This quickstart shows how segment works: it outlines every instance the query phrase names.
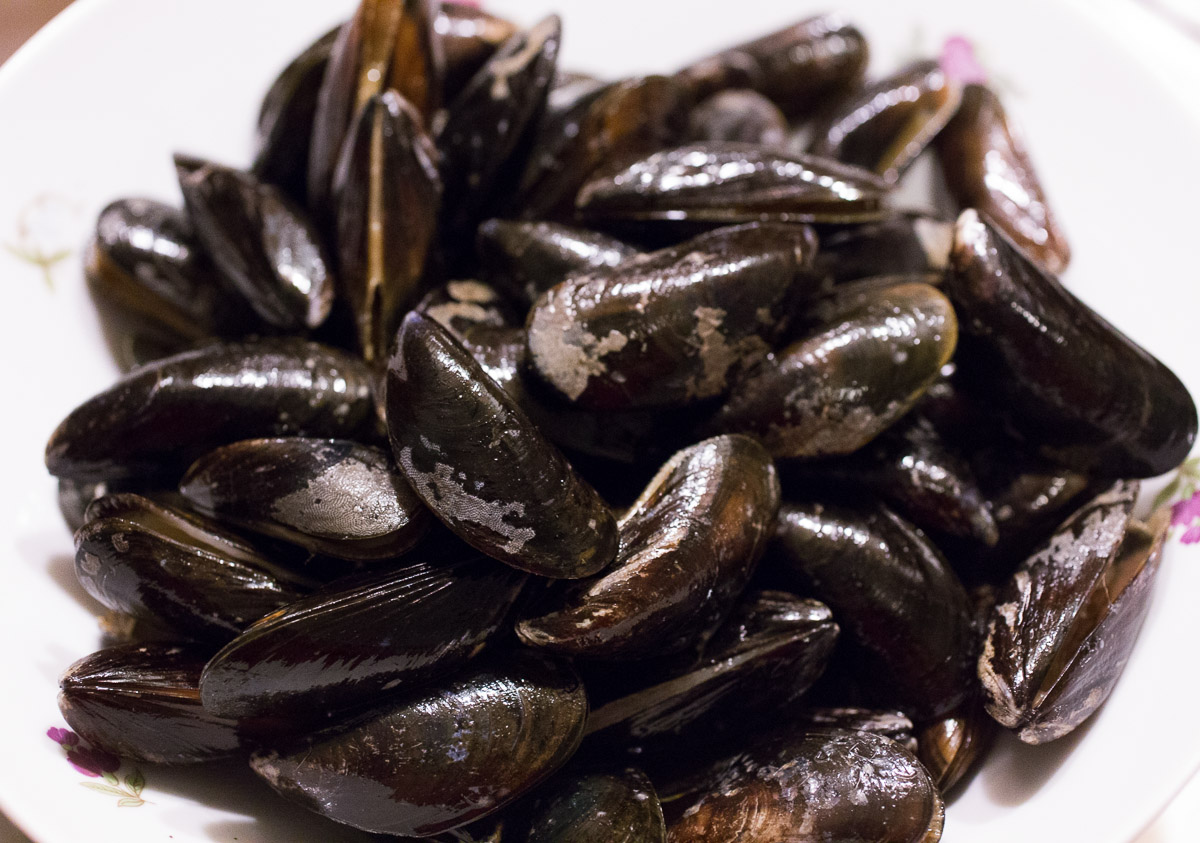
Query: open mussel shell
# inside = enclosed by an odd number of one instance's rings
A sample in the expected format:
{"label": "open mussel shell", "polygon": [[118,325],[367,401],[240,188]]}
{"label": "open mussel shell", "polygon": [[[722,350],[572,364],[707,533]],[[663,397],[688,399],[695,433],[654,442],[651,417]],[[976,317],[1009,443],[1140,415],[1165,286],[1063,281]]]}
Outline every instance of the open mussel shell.
{"label": "open mussel shell", "polygon": [[569,666],[520,651],[495,664],[470,671],[440,685],[404,696],[349,724],[345,730],[283,752],[262,752],[252,758],[252,768],[284,797],[329,818],[369,831],[407,836],[427,836],[452,829],[498,811],[550,775],[570,758],[581,740],[588,704],[581,681]]}
{"label": "open mussel shell", "polygon": [[997,95],[984,85],[970,84],[964,89],[962,103],[957,113],[938,136],[936,145],[946,183],[960,209],[976,208],[1002,229],[1021,247],[1050,271],[1058,274],[1066,269],[1070,259],[1070,248],[1049,206],[1043,189],[1016,127],[1009,120]]}
{"label": "open mussel shell", "polygon": [[726,141],[751,143],[767,147],[785,147],[788,133],[788,120],[777,106],[764,96],[752,90],[734,89],[719,92],[701,102],[691,111],[688,132],[685,140],[689,142]]}
{"label": "open mussel shell", "polygon": [[901,707],[923,717],[939,716],[957,705],[972,687],[973,641],[969,600],[961,583],[929,539],[886,508],[877,505],[863,511],[830,505],[786,502],[781,507],[773,547],[763,566],[828,605],[845,633],[873,657],[881,690],[893,693]]}
{"label": "open mussel shell", "polygon": [[351,127],[334,177],[333,196],[338,248],[340,288],[353,313],[359,347],[368,363],[383,365],[401,318],[419,300],[428,255],[435,234],[442,187],[437,168],[437,153],[419,115],[397,92],[390,90],[371,98],[357,115]]}
{"label": "open mussel shell", "polygon": [[811,150],[814,154],[832,158],[876,172],[889,184],[893,184],[955,114],[962,98],[962,86],[942,69],[936,60],[917,62],[884,79],[875,82],[844,103],[817,129]]}
{"label": "open mussel shell", "polygon": [[532,816],[524,843],[666,843],[666,829],[661,805],[650,779],[639,769],[629,768],[619,772],[605,773],[601,772],[583,773],[563,778],[549,791],[539,796],[531,810]]}
{"label": "open mussel shell", "polygon": [[[540,131],[530,154],[532,168],[523,175],[513,206],[525,220],[559,220],[572,218],[579,189],[598,171],[620,166],[678,142],[685,133],[691,101],[688,90],[679,82],[664,76],[646,76],[614,84],[590,102],[569,140],[562,142],[554,135],[545,138],[544,142],[556,143],[556,161],[547,166],[537,145],[543,141]],[[575,126],[574,121],[567,121],[564,128]]]}
{"label": "open mussel shell", "polygon": [[315,41],[287,65],[270,87],[262,102],[257,124],[256,151],[251,171],[260,180],[280,188],[302,206],[306,199],[308,157],[318,97],[332,50],[341,29],[336,27]]}
{"label": "open mussel shell", "polygon": [[214,447],[247,438],[294,435],[374,440],[377,421],[371,395],[371,374],[362,361],[344,352],[296,338],[275,338],[210,346],[162,359],[130,372],[116,384],[73,410],[51,435],[45,454],[47,469],[55,476],[87,481],[158,475],[186,465]]}
{"label": "open mussel shell", "polygon": [[112,646],[81,659],[69,667],[60,680],[59,708],[70,728],[90,744],[126,758],[155,763],[180,764],[199,763],[239,754],[244,749],[238,721],[216,716],[202,708],[198,683],[206,654],[202,650],[176,645],[157,644]]}
{"label": "open mussel shell", "polygon": [[912,754],[893,741],[874,734],[828,729],[797,730],[793,727],[769,733],[716,768],[712,787],[690,797],[691,804],[668,829],[669,843],[777,843],[781,841],[872,841],[876,843],[938,843],[944,823],[944,805],[927,772]]}
{"label": "open mussel shell", "polygon": [[755,592],[744,598],[705,646],[698,661],[661,672],[656,662],[641,671],[622,663],[621,692],[607,694],[602,681],[589,680],[593,703],[587,729],[593,749],[604,753],[623,745],[638,753],[648,750],[655,755],[672,754],[682,736],[684,741],[730,731],[715,720],[737,718],[732,731],[744,733],[749,718],[774,715],[801,696],[823,672],[839,632],[828,607],[814,600],[804,600],[783,592]]}
{"label": "open mussel shell", "polygon": [[561,396],[585,408],[610,410],[689,403],[723,394],[732,375],[765,356],[795,303],[816,294],[814,278],[806,272],[816,248],[816,236],[806,227],[756,223],[710,232],[679,245],[632,258],[612,268],[572,276],[536,299],[527,320],[530,364]]}
{"label": "open mussel shell", "polygon": [[173,354],[207,338],[239,335],[254,325],[223,285],[216,270],[202,252],[191,225],[183,211],[153,200],[132,198],[118,200],[103,208],[97,220],[95,236],[87,251],[84,268],[88,288],[109,333],[109,342],[124,369],[139,363],[136,347],[148,342]]}
{"label": "open mussel shell", "polygon": [[915,274],[925,275],[928,283],[939,283],[949,264],[949,255],[953,240],[953,224],[924,214],[905,213],[891,215],[879,221],[839,228],[821,235],[820,249],[814,264],[814,271],[838,284],[870,277]]}
{"label": "open mussel shell", "polygon": [[335,214],[331,201],[334,173],[351,125],[370,100],[392,89],[421,115],[427,125],[441,104],[445,66],[441,39],[436,35],[435,24],[440,3],[433,0],[362,0],[353,18],[342,29],[332,49],[319,95],[313,125],[307,184],[309,206],[321,226],[331,225]]}
{"label": "open mussel shell", "polygon": [[638,253],[636,249],[607,235],[551,222],[527,222],[493,219],[483,223],[477,231],[477,251],[481,266],[488,272],[488,278],[523,304],[529,305],[542,293],[566,279],[569,275],[613,267]]}
{"label": "open mussel shell", "polygon": [[518,568],[544,576],[576,578],[594,574],[609,564],[617,553],[617,528],[612,514],[598,494],[576,474],[563,455],[540,433],[524,411],[483,369],[466,348],[435,321],[415,311],[404,319],[388,369],[386,393],[388,431],[397,464],[420,498],[455,533],[482,552]]}
{"label": "open mussel shell", "polygon": [[1056,278],[1034,263],[1006,235],[972,209],[958,218],[950,272],[945,287],[960,315],[964,340],[958,364],[968,383],[987,384],[983,391],[1013,429],[1045,455],[1071,468],[1109,478],[1158,476],[1185,460],[1196,439],[1197,409],[1186,387],[1172,371],[1064,289]]}
{"label": "open mussel shell", "polygon": [[74,533],[87,522],[89,509],[95,500],[120,493],[146,492],[156,484],[152,481],[142,481],[138,479],[87,481],[78,481],[63,477],[58,483],[58,499],[59,511],[69,529]]}
{"label": "open mussel shell", "polygon": [[564,585],[563,591],[540,616],[527,617],[517,625],[517,635],[527,644],[557,652],[601,658],[634,658],[680,651],[729,612],[750,577],[770,535],[779,503],[779,482],[770,456],[751,438],[739,436],[722,436],[704,441],[678,452],[665,464],[620,522],[620,549],[612,570],[584,583]]}
{"label": "open mussel shell", "polygon": [[231,717],[278,715],[294,721],[320,722],[339,711],[374,704],[385,691],[403,692],[448,674],[476,655],[500,628],[526,580],[522,574],[475,554],[455,561],[416,561],[391,571],[341,580],[262,619],[228,644],[206,666],[200,684],[204,705],[209,711]]}
{"label": "open mussel shell", "polygon": [[434,28],[441,41],[445,64],[444,93],[446,101],[451,101],[503,43],[519,31],[512,22],[489,13],[472,4],[460,2],[441,2]]}
{"label": "open mussel shell", "polygon": [[701,99],[728,88],[749,88],[764,95],[792,117],[805,117],[825,103],[852,91],[862,78],[868,62],[868,44],[862,33],[838,16],[828,14],[808,18],[778,31],[697,61],[680,71],[677,76]]}
{"label": "open mussel shell", "polygon": [[86,591],[110,609],[159,621],[186,637],[222,641],[232,638],[254,621],[300,598],[311,589],[311,581],[280,568],[243,540],[210,520],[181,512],[131,493],[100,499],[89,506],[88,521],[76,534],[76,575]]}
{"label": "open mussel shell", "polygon": [[760,221],[812,223],[856,223],[881,218],[888,186],[871,172],[824,158],[789,153],[761,145],[712,141],[682,146],[648,155],[614,172],[606,171],[582,186],[576,203],[581,216],[588,221],[610,224],[650,222],[716,225]]}
{"label": "open mussel shell", "polygon": [[302,209],[275,186],[260,181],[247,172],[179,155],[174,158],[187,211],[201,243],[227,283],[248,302],[256,314],[271,326],[289,332],[317,328],[327,319],[333,304],[334,278],[319,235]]}
{"label": "open mussel shell", "polygon": [[443,211],[444,236],[454,241],[473,232],[487,208],[498,204],[497,188],[516,184],[523,159],[513,160],[513,153],[542,112],[555,75],[562,30],[560,18],[550,15],[530,29],[511,36],[476,74],[449,107],[445,124],[437,138],[441,159],[440,171],[445,188]]}
{"label": "open mussel shell", "polygon": [[1108,697],[1125,666],[1149,606],[1151,592],[1169,522],[1167,511],[1161,511],[1146,525],[1132,519],[1131,513],[1138,489],[1137,482],[1119,481],[1071,515],[1061,527],[1021,565],[996,598],[978,668],[988,712],[1025,742],[1037,744],[1063,737],[1088,718]]}
{"label": "open mussel shell", "polygon": [[747,371],[731,390],[728,399],[708,425],[710,429],[756,435],[776,457],[815,457],[852,453],[868,443],[907,412],[916,403],[954,353],[958,330],[954,309],[942,293],[926,284],[905,283],[863,289],[847,296],[829,326],[769,356]]}
{"label": "open mussel shell", "polygon": [[387,450],[343,440],[293,437],[247,440],[219,448],[195,462],[180,482],[180,492],[197,510],[239,526],[300,545],[312,551],[350,560],[379,560],[397,556],[414,547],[432,522],[426,509],[394,466]]}

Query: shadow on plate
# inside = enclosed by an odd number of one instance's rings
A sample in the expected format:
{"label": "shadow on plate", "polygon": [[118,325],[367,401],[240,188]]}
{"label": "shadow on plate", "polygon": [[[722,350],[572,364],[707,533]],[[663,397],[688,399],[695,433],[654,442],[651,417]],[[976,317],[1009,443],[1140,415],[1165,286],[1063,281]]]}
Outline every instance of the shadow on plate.
{"label": "shadow on plate", "polygon": [[145,799],[154,803],[157,794],[170,794],[200,805],[237,815],[209,823],[200,828],[184,828],[182,818],[180,831],[201,834],[221,843],[294,843],[298,841],[320,841],[324,843],[363,843],[397,839],[362,832],[334,823],[282,799],[250,771],[245,762],[232,760],[188,768],[142,765],[146,780]]}
{"label": "shadow on plate", "polygon": [[989,798],[996,804],[1007,806],[1019,806],[1034,796],[1047,783],[1085,737],[1095,720],[1094,715],[1067,736],[1051,743],[1035,746],[1023,743],[1010,732],[1002,731],[997,738],[986,767],[979,772],[978,776]]}

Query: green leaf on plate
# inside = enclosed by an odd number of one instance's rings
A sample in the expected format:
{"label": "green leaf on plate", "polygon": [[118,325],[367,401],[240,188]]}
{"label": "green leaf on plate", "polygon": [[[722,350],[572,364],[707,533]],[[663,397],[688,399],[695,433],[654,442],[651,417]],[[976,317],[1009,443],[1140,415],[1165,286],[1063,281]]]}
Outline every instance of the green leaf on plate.
{"label": "green leaf on plate", "polygon": [[100,782],[79,782],[83,787],[100,792],[121,797],[127,797],[129,793],[116,787]]}
{"label": "green leaf on plate", "polygon": [[105,782],[113,786],[119,786],[120,782],[116,775],[110,772],[103,772],[102,776]]}
{"label": "green leaf on plate", "polygon": [[117,803],[117,807],[138,807],[144,804],[144,800],[136,797],[126,797],[121,799]]}
{"label": "green leaf on plate", "polygon": [[1157,510],[1172,500],[1178,492],[1182,483],[1181,477],[1177,474],[1171,482],[1161,490],[1154,500],[1151,510]]}
{"label": "green leaf on plate", "polygon": [[125,785],[136,795],[140,795],[144,787],[145,782],[144,777],[140,770],[136,768],[125,777]]}

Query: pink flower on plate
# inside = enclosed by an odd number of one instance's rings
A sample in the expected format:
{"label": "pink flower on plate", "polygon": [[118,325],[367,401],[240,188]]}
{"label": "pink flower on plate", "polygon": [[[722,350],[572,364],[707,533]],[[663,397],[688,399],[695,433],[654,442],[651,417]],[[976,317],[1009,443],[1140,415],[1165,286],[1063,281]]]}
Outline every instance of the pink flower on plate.
{"label": "pink flower on plate", "polygon": [[1186,528],[1179,540],[1185,544],[1192,544],[1200,542],[1200,491],[1196,491],[1189,497],[1178,501],[1171,506],[1171,526],[1178,526]]}
{"label": "pink flower on plate", "polygon": [[72,747],[78,745],[79,741],[79,737],[70,730],[56,727],[52,727],[47,730],[47,736],[53,741],[64,747]]}
{"label": "pink flower on plate", "polygon": [[978,60],[973,43],[963,36],[952,36],[944,43],[939,61],[942,70],[950,77],[964,84],[983,84],[987,82],[988,75]]}
{"label": "pink flower on plate", "polygon": [[97,778],[102,776],[106,773],[114,773],[120,768],[121,762],[119,757],[101,750],[81,747],[71,749],[67,753],[67,761],[79,772],[90,777]]}

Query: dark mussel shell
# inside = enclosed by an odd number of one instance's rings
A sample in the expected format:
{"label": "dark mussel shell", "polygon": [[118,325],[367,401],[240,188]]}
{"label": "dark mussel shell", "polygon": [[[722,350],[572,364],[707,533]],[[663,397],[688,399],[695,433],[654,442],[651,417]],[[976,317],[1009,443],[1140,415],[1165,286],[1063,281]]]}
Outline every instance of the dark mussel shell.
{"label": "dark mussel shell", "polygon": [[823,104],[850,92],[860,83],[868,62],[868,44],[861,32],[836,15],[821,15],[805,19],[786,28],[695,62],[677,73],[700,100],[726,88],[750,88],[764,95],[793,117],[805,117]]}
{"label": "dark mussel shell", "polygon": [[1027,559],[999,593],[978,665],[988,713],[1027,743],[1036,744],[1061,738],[1083,722],[1107,699],[1124,668],[1146,614],[1170,517],[1165,509],[1144,525],[1130,518],[1139,483],[1119,481],[1071,515],[1057,532]]}
{"label": "dark mussel shell", "polygon": [[679,245],[629,259],[615,267],[573,276],[537,298],[528,317],[529,362],[542,378],[568,400],[590,409],[626,409],[687,403],[724,394],[732,375],[766,355],[794,304],[816,293],[814,278],[806,272],[816,248],[815,234],[803,227],[756,223],[710,232]]}
{"label": "dark mussel shell", "polygon": [[96,232],[85,257],[85,275],[90,293],[109,330],[109,343],[124,370],[142,362],[136,350],[145,341],[172,354],[206,338],[239,335],[253,324],[224,287],[215,269],[202,252],[186,215],[177,209],[151,199],[120,199],[106,206],[97,219]]}
{"label": "dark mussel shell", "polygon": [[331,223],[335,213],[330,201],[333,185],[334,172],[353,121],[373,98],[393,89],[423,117],[426,126],[441,104],[445,66],[441,39],[436,36],[435,23],[440,5],[436,0],[361,0],[354,17],[342,29],[331,51],[329,63],[318,97],[309,157],[307,197],[315,218],[323,226]]}
{"label": "dark mussel shell", "polygon": [[688,132],[685,141],[690,142],[727,141],[751,143],[767,147],[785,147],[789,128],[787,119],[776,105],[762,95],[747,89],[733,89],[719,92],[699,103],[691,112]]}
{"label": "dark mussel shell", "polygon": [[641,770],[630,768],[617,773],[588,773],[565,777],[548,792],[539,796],[534,806],[525,843],[666,843],[666,829],[661,805],[652,783]]}
{"label": "dark mussel shell", "polygon": [[337,582],[262,619],[224,647],[206,666],[199,685],[206,710],[230,717],[277,715],[296,722],[324,720],[337,711],[374,704],[387,691],[404,692],[446,675],[479,653],[485,643],[498,631],[526,581],[524,575],[476,554],[457,561],[416,561],[392,571]]}
{"label": "dark mussel shell", "polygon": [[836,284],[870,277],[921,274],[925,275],[928,283],[939,284],[948,266],[953,237],[953,224],[930,216],[914,213],[894,214],[879,221],[841,228],[821,235],[820,247],[813,269]]}
{"label": "dark mussel shell", "polygon": [[[613,84],[589,104],[570,140],[557,148],[557,162],[552,166],[535,166],[541,161],[537,139],[530,154],[534,169],[523,176],[516,199],[520,218],[530,220],[572,218],[579,189],[598,171],[619,166],[676,143],[685,134],[691,101],[687,89],[678,82],[664,76],[648,76]],[[551,135],[545,141],[554,142],[558,139]],[[567,121],[566,126],[574,126],[573,121]]]}
{"label": "dark mussel shell", "polygon": [[175,160],[185,204],[197,236],[229,285],[237,291],[266,323],[287,332],[316,328],[326,320],[333,306],[334,280],[320,237],[303,210],[277,188],[239,170],[177,155]]}
{"label": "dark mussel shell", "polygon": [[996,722],[987,714],[979,700],[974,695],[943,718],[924,725],[918,732],[916,753],[930,774],[941,793],[946,794],[954,788],[978,762],[982,760],[990,749],[997,731]]}
{"label": "dark mussel shell", "polygon": [[[627,677],[616,697],[605,693],[603,684],[589,683],[593,705],[587,726],[594,747],[606,751],[622,744],[638,754],[648,749],[657,754],[672,755],[681,737],[686,741],[717,734],[720,719],[735,720],[733,730],[744,734],[749,723],[761,725],[760,715],[773,716],[804,693],[823,672],[839,632],[828,607],[814,600],[804,600],[783,592],[755,592],[744,598],[704,647],[700,659],[685,668],[661,670],[655,665],[640,671],[624,663],[619,668]],[[630,673],[641,679],[628,682]]]}
{"label": "dark mussel shell", "polygon": [[493,219],[483,223],[477,231],[477,250],[481,266],[491,281],[525,305],[531,304],[539,295],[573,274],[613,267],[637,254],[637,249],[607,235],[551,222],[527,222]]}
{"label": "dark mussel shell", "polygon": [[721,436],[701,442],[677,453],[662,468],[620,522],[620,550],[612,570],[589,582],[568,586],[550,610],[519,622],[516,633],[525,643],[558,652],[602,658],[633,658],[671,653],[683,649],[727,614],[749,579],[769,537],[779,503],[779,482],[769,455],[749,437]]}
{"label": "dark mussel shell", "polygon": [[395,91],[390,90],[369,100],[352,124],[334,178],[334,196],[341,290],[353,313],[359,346],[366,362],[381,364],[385,361],[401,318],[419,299],[428,256],[435,234],[442,187],[437,169],[437,153],[422,124],[421,116]]}
{"label": "dark mussel shell", "polygon": [[596,492],[577,475],[563,456],[538,430],[513,399],[491,380],[465,347],[436,322],[415,311],[405,318],[397,339],[397,350],[388,368],[386,396],[389,435],[397,463],[419,497],[455,533],[482,552],[521,569],[544,576],[577,578],[596,573],[614,559],[617,548],[617,532],[614,517]]}
{"label": "dark mussel shell", "polygon": [[154,485],[153,481],[143,482],[137,479],[131,479],[111,481],[78,481],[63,477],[58,483],[58,502],[60,513],[69,529],[74,533],[88,521],[87,513],[93,502],[103,497],[120,493],[137,492],[145,492]]}
{"label": "dark mussel shell", "polygon": [[577,210],[585,219],[596,221],[687,223],[714,225],[761,221],[810,223],[865,222],[882,217],[887,186],[871,172],[828,159],[788,153],[770,147],[732,142],[706,142],[660,151],[636,161],[614,173],[607,171],[586,183],[578,193]]}
{"label": "dark mussel shell", "polygon": [[262,103],[257,123],[256,152],[251,171],[259,180],[279,187],[301,206],[306,200],[308,158],[318,97],[334,44],[342,27],[336,27],[314,42],[287,65],[270,87]]}
{"label": "dark mussel shell", "polygon": [[1185,459],[1196,439],[1197,409],[1186,387],[1168,368],[1068,292],[1055,277],[1031,261],[1007,236],[976,212],[968,209],[959,218],[946,289],[961,317],[964,340],[958,363],[968,382],[985,384],[990,403],[1025,440],[1059,463],[1104,477],[1152,477],[1169,471]]}
{"label": "dark mussel shell", "polygon": [[554,79],[562,33],[560,18],[552,14],[527,31],[514,34],[494,54],[450,105],[445,124],[437,139],[441,160],[440,171],[445,188],[443,235],[452,242],[474,231],[485,211],[498,203],[497,189],[517,183],[521,159],[513,161],[513,153],[544,109]]}
{"label": "dark mussel shell", "polygon": [[380,560],[398,556],[412,548],[427,531],[432,518],[395,467],[387,450],[343,440],[291,437],[287,438],[246,440],[216,449],[193,464],[179,484],[180,493],[199,511],[245,528],[300,545],[311,551],[351,560]]}
{"label": "dark mussel shell", "polygon": [[493,666],[479,668],[443,684],[384,705],[341,732],[285,752],[256,753],[252,768],[283,796],[329,818],[369,831],[407,836],[427,836],[455,828],[499,810],[543,780],[570,758],[581,740],[588,706],[582,683],[569,666],[519,651]]}
{"label": "dark mussel shell", "polygon": [[216,523],[160,505],[138,495],[124,494],[98,500],[89,509],[87,522],[76,534],[76,574],[86,591],[110,609],[140,617],[157,620],[185,636],[220,641],[230,639],[249,624],[306,594],[311,582],[281,570],[257,550]]}
{"label": "dark mussel shell", "polygon": [[444,99],[451,101],[503,43],[519,31],[512,22],[488,13],[477,6],[459,2],[442,2],[435,23],[435,30],[441,41],[445,62]]}
{"label": "dark mussel shell", "polygon": [[882,80],[875,82],[847,101],[818,129],[811,150],[816,155],[832,158],[876,172],[889,184],[897,182],[901,175],[953,116],[962,98],[962,85],[946,74],[937,61],[929,60],[915,63]]}
{"label": "dark mussel shell", "polygon": [[920,532],[881,505],[861,511],[813,503],[783,503],[771,552],[764,565],[829,605],[842,628],[872,656],[881,685],[898,695],[897,703],[921,717],[939,716],[960,703],[972,685],[973,654],[970,605],[964,588],[935,547]]}
{"label": "dark mussel shell", "polygon": [[848,457],[811,465],[811,474],[832,478],[847,486],[868,489],[884,499],[922,529],[971,538],[990,547],[998,542],[999,532],[990,501],[981,489],[968,461],[945,442],[930,421],[914,411],[865,447]]}
{"label": "dark mussel shell", "polygon": [[927,284],[906,283],[853,291],[837,309],[830,326],[771,355],[749,370],[733,387],[725,404],[709,424],[712,429],[748,433],[759,437],[775,457],[816,457],[851,453],[865,445],[912,408],[954,353],[958,332],[954,309],[943,294]]}
{"label": "dark mussel shell", "polygon": [[936,144],[946,183],[960,209],[977,208],[1052,273],[1062,273],[1070,261],[1070,247],[1049,206],[1043,189],[1017,130],[1010,122],[998,97],[983,84],[966,85],[959,111],[938,136]]}
{"label": "dark mussel shell", "polygon": [[292,337],[206,346],[155,362],[129,373],[112,387],[80,405],[56,428],[46,447],[45,462],[52,475],[80,480],[100,480],[157,475],[186,465],[211,448],[243,439],[266,436],[300,435],[373,440],[377,422],[371,395],[371,377],[362,361],[344,352]]}
{"label": "dark mussel shell", "polygon": [[781,841],[872,841],[876,843],[938,843],[944,822],[944,805],[933,782],[918,760],[900,745],[879,735],[831,729],[791,730],[771,732],[722,764],[711,788],[692,797],[692,803],[669,828],[668,839],[672,843],[777,843]]}
{"label": "dark mussel shell", "polygon": [[199,763],[239,754],[244,749],[238,722],[214,715],[201,707],[199,681],[206,653],[182,646],[158,644],[154,645],[125,645],[102,650],[73,663],[60,679],[59,708],[70,728],[92,745],[129,759],[166,764]]}

